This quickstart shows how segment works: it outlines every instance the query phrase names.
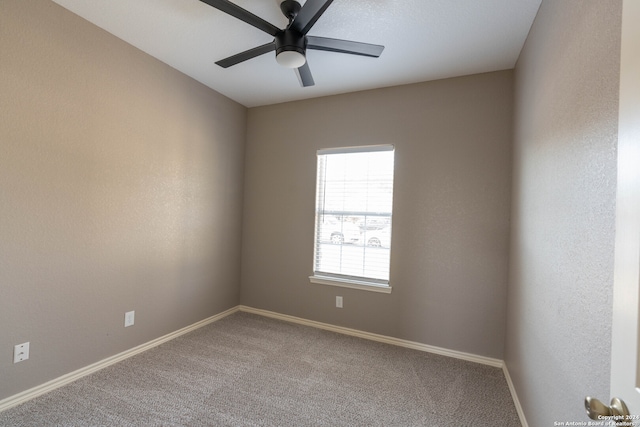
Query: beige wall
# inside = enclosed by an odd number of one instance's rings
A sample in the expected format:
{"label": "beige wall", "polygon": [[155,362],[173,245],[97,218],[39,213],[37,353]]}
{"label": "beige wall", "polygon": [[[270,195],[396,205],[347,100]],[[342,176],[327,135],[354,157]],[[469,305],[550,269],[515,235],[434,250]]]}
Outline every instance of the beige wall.
{"label": "beige wall", "polygon": [[549,426],[555,421],[587,421],[582,402],[587,394],[609,400],[610,349],[615,209],[617,123],[621,11],[621,2],[612,0],[566,0],[543,2],[516,68],[515,105],[514,172],[509,294],[505,359],[530,426]]}
{"label": "beige wall", "polygon": [[[148,56],[47,0],[2,0],[0,10],[0,400],[11,395],[193,323],[238,304],[243,170],[246,109]],[[31,360],[12,365],[12,346],[27,341],[31,343]],[[136,325],[124,329],[124,312],[135,309]]]}
{"label": "beige wall", "polygon": [[[249,109],[245,179],[241,302],[249,306],[485,356],[503,358],[509,225],[512,117],[512,72],[498,72]],[[308,283],[312,272],[316,162],[316,149],[331,147],[389,143],[396,145],[394,220],[390,282],[394,291],[389,295]],[[335,295],[344,296],[344,309],[335,308]]]}

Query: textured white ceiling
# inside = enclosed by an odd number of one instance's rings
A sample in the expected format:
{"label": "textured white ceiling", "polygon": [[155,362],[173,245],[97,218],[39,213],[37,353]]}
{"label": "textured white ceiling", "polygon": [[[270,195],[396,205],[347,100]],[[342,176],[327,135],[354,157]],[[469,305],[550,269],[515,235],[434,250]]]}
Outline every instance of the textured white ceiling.
{"label": "textured white ceiling", "polygon": [[[312,50],[306,53],[316,86],[305,88],[300,86],[293,70],[279,67],[272,52],[226,69],[215,65],[215,61],[271,41],[273,37],[198,0],[52,0],[136,47],[234,100],[249,107],[349,92],[513,68],[542,0],[335,0],[308,34],[384,45],[385,49],[379,59]],[[231,1],[281,28],[286,27],[287,21],[280,11],[277,0],[233,0]]]}

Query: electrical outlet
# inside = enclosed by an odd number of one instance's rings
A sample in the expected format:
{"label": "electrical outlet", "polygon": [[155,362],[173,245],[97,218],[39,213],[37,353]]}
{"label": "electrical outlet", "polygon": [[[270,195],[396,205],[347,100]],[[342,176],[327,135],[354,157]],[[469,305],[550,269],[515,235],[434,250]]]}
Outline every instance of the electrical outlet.
{"label": "electrical outlet", "polygon": [[341,296],[336,296],[336,307],[339,308],[343,308],[343,297]]}
{"label": "electrical outlet", "polygon": [[134,325],[135,317],[135,311],[130,311],[125,313],[125,319],[124,326],[127,327]]}
{"label": "electrical outlet", "polygon": [[14,358],[13,363],[16,363],[24,361],[28,359],[29,359],[29,350],[30,344],[31,343],[28,342],[14,346]]}

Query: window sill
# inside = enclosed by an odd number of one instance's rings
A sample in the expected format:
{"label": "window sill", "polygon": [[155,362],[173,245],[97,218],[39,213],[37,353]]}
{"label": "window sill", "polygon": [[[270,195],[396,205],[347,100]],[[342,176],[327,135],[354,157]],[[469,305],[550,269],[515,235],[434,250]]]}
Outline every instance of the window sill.
{"label": "window sill", "polygon": [[311,283],[348,288],[374,292],[390,294],[392,290],[391,286],[368,282],[321,276],[310,276],[309,278]]}

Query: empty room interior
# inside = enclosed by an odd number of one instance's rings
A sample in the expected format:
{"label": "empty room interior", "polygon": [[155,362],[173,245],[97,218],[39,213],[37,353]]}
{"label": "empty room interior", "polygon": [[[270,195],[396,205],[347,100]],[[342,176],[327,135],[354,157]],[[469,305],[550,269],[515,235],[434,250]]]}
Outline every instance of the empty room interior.
{"label": "empty room interior", "polygon": [[[540,427],[568,421],[587,421],[585,395],[610,400],[614,283],[623,0],[525,0],[530,20],[510,60],[494,66],[492,49],[467,51],[463,59],[481,64],[479,69],[455,74],[436,64],[422,81],[410,74],[432,54],[454,58],[456,37],[437,47],[427,47],[426,31],[414,37],[409,29],[450,1],[332,2],[309,34],[385,44],[379,59],[319,50],[306,54],[316,85],[303,88],[295,73],[277,64],[272,52],[225,69],[216,65],[186,70],[157,58],[202,55],[188,49],[201,27],[225,26],[211,46],[211,62],[252,47],[271,37],[198,0],[166,0],[137,28],[143,6],[131,6],[132,14],[109,12],[107,2],[3,0],[0,4],[0,425],[13,410],[120,364],[128,363],[233,319],[272,328],[291,328],[291,337],[310,347],[320,332],[379,344],[497,369],[519,424]],[[389,243],[388,281],[381,285],[343,285],[313,279],[315,245],[318,240],[317,205],[318,159],[325,149],[390,146],[393,151],[392,236]],[[501,10],[507,23],[520,0],[461,1],[459,18],[473,20],[479,2]],[[272,8],[279,15],[278,0],[238,1],[231,2],[260,15]],[[376,26],[392,26],[394,37],[411,47],[395,57],[393,40],[378,36]],[[144,48],[145,41],[166,33],[177,39],[154,52]],[[405,73],[399,83],[375,83],[381,67],[387,75]],[[29,360],[13,362],[17,345],[29,343]],[[367,249],[367,244],[340,242],[331,247]],[[81,17],[82,4],[92,4],[93,19]],[[357,31],[348,29],[350,20],[362,22]],[[480,408],[460,402],[460,412]],[[207,425],[206,420],[193,418],[188,425]],[[326,32],[332,22],[345,31]],[[349,425],[338,415],[336,425]]]}

